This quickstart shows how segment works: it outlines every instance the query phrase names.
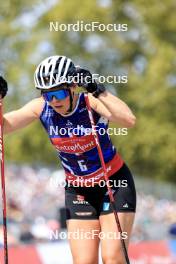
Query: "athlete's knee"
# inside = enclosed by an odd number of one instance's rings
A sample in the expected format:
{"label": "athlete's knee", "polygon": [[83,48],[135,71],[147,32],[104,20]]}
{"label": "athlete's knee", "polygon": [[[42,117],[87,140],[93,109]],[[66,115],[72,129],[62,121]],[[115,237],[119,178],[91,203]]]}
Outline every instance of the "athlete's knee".
{"label": "athlete's knee", "polygon": [[117,251],[115,254],[107,253],[107,254],[102,256],[103,264],[124,264],[126,263],[124,257],[121,253],[120,251],[118,255]]}

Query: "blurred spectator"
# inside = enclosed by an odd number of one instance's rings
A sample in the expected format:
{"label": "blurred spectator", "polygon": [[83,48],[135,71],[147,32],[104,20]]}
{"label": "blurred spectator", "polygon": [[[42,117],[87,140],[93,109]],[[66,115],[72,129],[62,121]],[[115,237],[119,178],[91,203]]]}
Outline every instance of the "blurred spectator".
{"label": "blurred spectator", "polygon": [[21,242],[24,243],[29,243],[34,242],[35,237],[33,235],[30,229],[31,229],[30,225],[27,223],[23,223],[20,228],[21,228],[20,233],[20,237],[19,237]]}

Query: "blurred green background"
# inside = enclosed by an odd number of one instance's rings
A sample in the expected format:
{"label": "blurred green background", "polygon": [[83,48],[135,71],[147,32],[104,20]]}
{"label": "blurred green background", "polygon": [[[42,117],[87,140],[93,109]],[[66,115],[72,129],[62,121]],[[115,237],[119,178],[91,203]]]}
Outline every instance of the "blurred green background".
{"label": "blurred green background", "polygon": [[[176,6],[176,0],[161,1],[153,0],[128,1],[122,0],[95,0],[83,1],[79,0],[41,1],[34,0],[29,1],[13,0],[2,2],[0,12],[0,27],[1,31],[0,46],[0,72],[9,82],[9,93],[6,99],[4,108],[6,112],[18,108],[31,99],[39,95],[34,87],[33,76],[36,65],[47,56],[58,54],[70,57],[75,63],[102,75],[128,75],[128,84],[105,85],[109,90],[114,92],[130,106],[137,118],[137,123],[135,127],[129,130],[128,136],[113,136],[113,140],[123,157],[134,173],[143,177],[153,178],[164,181],[176,182],[175,172],[176,168],[176,139],[175,135],[176,105],[176,26],[175,22]],[[58,163],[55,152],[48,139],[39,121],[35,123],[20,131],[5,137],[6,162],[53,165]],[[128,24],[128,32],[109,32],[105,31],[85,32],[87,31],[77,32],[49,31],[49,21],[57,21],[61,23],[75,23],[79,20],[88,23],[92,21],[97,21],[101,23]]]}

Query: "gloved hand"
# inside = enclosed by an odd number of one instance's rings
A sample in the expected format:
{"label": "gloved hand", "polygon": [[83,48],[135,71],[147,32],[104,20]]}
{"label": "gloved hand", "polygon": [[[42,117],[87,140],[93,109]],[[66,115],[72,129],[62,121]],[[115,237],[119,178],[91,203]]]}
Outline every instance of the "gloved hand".
{"label": "gloved hand", "polygon": [[8,86],[6,81],[1,75],[0,78],[0,94],[1,98],[4,98],[6,95],[8,90]]}
{"label": "gloved hand", "polygon": [[93,94],[93,96],[97,97],[106,90],[104,86],[104,85],[96,83],[93,79],[92,75],[89,70],[84,69],[79,67],[76,67],[76,75],[79,76],[78,81],[77,79],[78,85],[84,87],[87,91],[88,92]]}

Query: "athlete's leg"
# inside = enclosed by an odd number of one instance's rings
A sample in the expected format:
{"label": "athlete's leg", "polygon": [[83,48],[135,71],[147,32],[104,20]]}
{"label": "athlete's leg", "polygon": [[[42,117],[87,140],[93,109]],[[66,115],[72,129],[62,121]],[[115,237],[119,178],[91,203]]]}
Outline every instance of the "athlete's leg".
{"label": "athlete's leg", "polygon": [[[67,220],[67,227],[70,246],[73,259],[73,264],[98,264],[98,260],[99,238],[97,234],[98,234],[100,230],[100,227],[99,220],[84,220],[70,219],[72,220]],[[76,237],[76,233],[77,235],[79,237]]]}
{"label": "athlete's leg", "polygon": [[[122,168],[115,174],[111,178],[112,188],[115,204],[116,209],[118,213],[120,223],[123,234],[122,238],[123,237],[128,236],[124,240],[127,248],[128,246],[129,240],[134,220],[135,213],[136,207],[136,192],[134,183],[132,175],[128,167],[124,164]],[[100,216],[100,220],[101,230],[105,235],[105,239],[101,240],[103,264],[126,264],[121,243],[117,226],[111,205],[110,206],[109,195],[106,193],[104,197],[101,209]],[[113,240],[113,234],[115,238]]]}
{"label": "athlete's leg", "polygon": [[[122,248],[119,234],[117,230],[117,226],[114,215],[112,212],[111,214],[103,215],[100,216],[100,222],[102,234],[104,235],[104,239],[101,239],[101,246],[103,263],[106,264],[126,264]],[[118,213],[119,219],[124,237],[125,237],[127,233],[127,239],[124,239],[126,246],[127,249],[128,247],[129,241],[131,233],[134,220],[135,213],[131,212],[126,212],[124,213]],[[115,237],[113,240],[113,236]]]}
{"label": "athlete's leg", "polygon": [[[79,188],[68,187],[66,188],[65,197],[66,210],[67,224],[68,234],[70,246],[73,258],[73,264],[98,264],[99,235],[100,228],[99,217],[100,210],[99,209],[102,202],[104,195],[101,191],[101,188],[97,187],[77,187]],[[74,232],[78,234],[78,237],[73,236]]]}

